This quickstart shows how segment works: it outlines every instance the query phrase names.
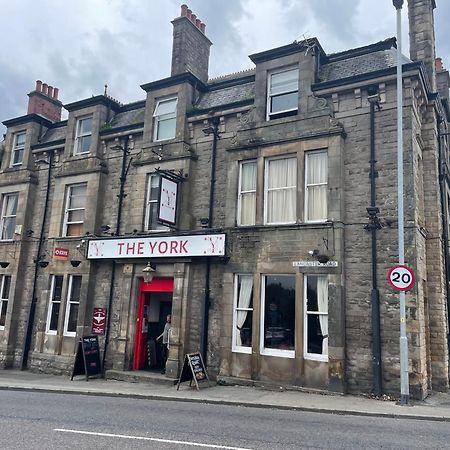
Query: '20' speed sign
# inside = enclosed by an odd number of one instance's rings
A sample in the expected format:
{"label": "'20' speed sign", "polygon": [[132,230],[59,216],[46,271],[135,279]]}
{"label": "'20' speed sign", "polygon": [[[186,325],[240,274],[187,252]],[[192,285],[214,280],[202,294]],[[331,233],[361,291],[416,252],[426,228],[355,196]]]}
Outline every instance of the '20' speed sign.
{"label": "'20' speed sign", "polygon": [[404,265],[396,265],[389,270],[388,275],[388,280],[390,284],[395,290],[402,291],[406,291],[411,289],[414,284],[415,279],[413,271],[408,267]]}

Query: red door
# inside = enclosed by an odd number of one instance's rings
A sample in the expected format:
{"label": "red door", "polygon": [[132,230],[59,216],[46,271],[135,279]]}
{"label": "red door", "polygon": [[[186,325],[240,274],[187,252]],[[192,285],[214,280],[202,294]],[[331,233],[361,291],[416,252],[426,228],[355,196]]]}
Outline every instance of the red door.
{"label": "red door", "polygon": [[147,358],[147,347],[148,317],[152,291],[153,292],[173,292],[173,278],[154,278],[151,282],[147,283],[141,280],[138,298],[138,305],[136,321],[136,327],[134,352],[133,363],[133,370],[141,370],[145,367]]}

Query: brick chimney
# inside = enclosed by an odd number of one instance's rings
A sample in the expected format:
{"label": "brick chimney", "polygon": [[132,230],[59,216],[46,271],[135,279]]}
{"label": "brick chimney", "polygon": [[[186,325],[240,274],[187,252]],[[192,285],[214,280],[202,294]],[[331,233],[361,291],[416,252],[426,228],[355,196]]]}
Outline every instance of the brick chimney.
{"label": "brick chimney", "polygon": [[59,89],[48,85],[37,79],[35,90],[28,94],[29,98],[27,114],[38,114],[54,122],[59,122],[61,119],[62,102],[58,100],[58,95]]}
{"label": "brick chimney", "polygon": [[433,91],[436,91],[435,47],[434,15],[433,11],[436,7],[435,0],[408,0],[409,33],[410,47],[410,58],[414,61],[422,61],[426,68]]}
{"label": "brick chimney", "polygon": [[172,21],[174,29],[173,34],[172,64],[171,73],[172,76],[187,72],[191,73],[205,83],[208,79],[208,72],[210,48],[212,44],[205,34],[205,25],[184,3],[181,7],[181,15]]}

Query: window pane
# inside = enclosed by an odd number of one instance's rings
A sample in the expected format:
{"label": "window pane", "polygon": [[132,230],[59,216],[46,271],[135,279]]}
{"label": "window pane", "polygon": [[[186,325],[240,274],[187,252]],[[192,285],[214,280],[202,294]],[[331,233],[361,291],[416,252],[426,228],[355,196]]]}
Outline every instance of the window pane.
{"label": "window pane", "polygon": [[327,220],[327,186],[314,186],[308,188],[308,209],[307,214],[308,220]]}
{"label": "window pane", "polygon": [[176,111],[177,99],[170,99],[172,100],[162,101],[158,102],[157,106],[155,110],[154,116],[161,116],[167,114],[174,114]]}
{"label": "window pane", "polygon": [[8,301],[4,300],[2,301],[0,301],[0,326],[3,327],[5,326],[6,320],[6,316]]}
{"label": "window pane", "polygon": [[68,212],[68,222],[83,222],[84,218],[84,209],[80,210],[73,210]]}
{"label": "window pane", "polygon": [[307,321],[306,337],[307,343],[307,352],[315,354],[328,355],[328,278],[325,276],[320,276],[308,275],[306,278],[306,299]]}
{"label": "window pane", "polygon": [[162,140],[171,139],[175,137],[176,121],[175,117],[170,119],[162,120],[161,120],[157,122],[158,129],[157,132],[157,140]]}
{"label": "window pane", "polygon": [[2,292],[1,293],[1,298],[4,299],[9,299],[9,295],[11,280],[11,276],[4,276],[3,279],[4,279]]}
{"label": "window pane", "polygon": [[60,307],[60,303],[52,303],[52,308],[50,321],[49,330],[53,331],[57,331],[59,316]]}
{"label": "window pane", "polygon": [[239,347],[251,347],[252,341],[252,331],[253,287],[253,275],[239,275],[237,278],[238,282],[237,291],[236,308],[234,321],[236,329],[235,332],[235,345]]}
{"label": "window pane", "polygon": [[15,226],[16,220],[16,216],[12,217],[4,218],[3,225],[2,235],[2,239],[6,240],[13,239],[14,237]]}
{"label": "window pane", "polygon": [[70,301],[75,301],[79,302],[80,301],[80,297],[81,283],[82,277],[80,276],[72,276],[72,280],[70,297]]}
{"label": "window pane", "polygon": [[271,98],[271,113],[274,113],[296,109],[298,108],[298,95],[297,91],[292,93],[289,93],[275,96]]}
{"label": "window pane", "polygon": [[295,346],[295,276],[265,276],[265,283],[264,320],[264,347],[267,348],[285,350],[294,350]]}
{"label": "window pane", "polygon": [[317,153],[312,152],[306,154],[307,160],[307,166],[308,168],[306,177],[307,179],[307,184],[327,183],[328,170],[327,161],[327,153],[323,152]]}
{"label": "window pane", "polygon": [[79,223],[81,224],[71,224],[67,225],[66,237],[67,236],[69,237],[74,236],[81,236],[83,233],[83,223]]}
{"label": "window pane", "polygon": [[298,76],[299,74],[298,69],[291,70],[273,74],[271,76],[270,94],[274,95],[285,92],[298,90]]}
{"label": "window pane", "polygon": [[61,301],[62,289],[63,281],[63,277],[61,276],[55,276],[55,280],[53,297],[52,300],[55,301]]}
{"label": "window pane", "polygon": [[296,185],[296,158],[287,158],[283,159],[269,160],[268,163],[268,189],[286,187],[291,187]]}
{"label": "window pane", "polygon": [[13,164],[21,164],[23,160],[23,156],[24,150],[22,149],[15,149],[13,155]]}
{"label": "window pane", "polygon": [[307,338],[307,352],[315,354],[322,354],[322,348],[323,338],[320,324],[319,320],[319,316],[315,314],[309,314],[307,318],[308,335]]}
{"label": "window pane", "polygon": [[15,144],[16,147],[24,146],[25,142],[25,138],[26,134],[24,133],[20,133],[16,135],[16,139]]}
{"label": "window pane", "polygon": [[241,214],[239,224],[242,225],[255,225],[256,203],[256,194],[254,193],[241,194]]}
{"label": "window pane", "polygon": [[80,153],[86,153],[90,151],[91,140],[91,136],[89,135],[87,136],[85,136],[78,138],[78,147],[77,151]]}
{"label": "window pane", "polygon": [[296,218],[296,189],[293,188],[287,189],[271,191],[268,192],[267,209],[267,223],[280,223],[295,222]]}
{"label": "window pane", "polygon": [[81,185],[79,186],[71,186],[70,189],[70,198],[69,207],[70,209],[75,208],[82,208],[85,206],[86,186],[87,185]]}
{"label": "window pane", "polygon": [[82,119],[80,121],[80,134],[84,134],[91,133],[92,131],[92,117],[84,119]]}
{"label": "window pane", "polygon": [[17,211],[18,194],[10,194],[5,196],[6,205],[5,210],[5,216],[11,216],[16,215]]}
{"label": "window pane", "polygon": [[148,201],[149,200],[158,200],[159,196],[160,180],[160,176],[158,175],[151,175],[150,178],[150,193]]}
{"label": "window pane", "polygon": [[79,304],[75,303],[69,303],[68,308],[69,306],[69,313],[67,327],[67,331],[70,332],[76,332],[77,321],[79,306]]}
{"label": "window pane", "polygon": [[241,166],[241,191],[256,190],[256,162],[249,163],[243,163]]}

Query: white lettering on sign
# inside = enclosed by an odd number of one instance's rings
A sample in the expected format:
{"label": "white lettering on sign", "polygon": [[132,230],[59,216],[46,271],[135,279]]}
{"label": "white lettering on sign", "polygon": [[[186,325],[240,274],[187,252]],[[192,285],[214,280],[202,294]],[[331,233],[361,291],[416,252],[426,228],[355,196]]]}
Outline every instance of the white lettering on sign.
{"label": "white lettering on sign", "polygon": [[211,234],[209,235],[196,235],[172,237],[111,239],[97,240],[89,240],[87,259],[134,258],[167,257],[218,256],[225,256],[225,234]]}
{"label": "white lettering on sign", "polygon": [[336,261],[329,261],[325,263],[321,263],[318,261],[295,261],[292,263],[294,268],[295,267],[338,267],[338,262]]}

